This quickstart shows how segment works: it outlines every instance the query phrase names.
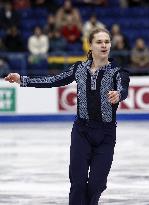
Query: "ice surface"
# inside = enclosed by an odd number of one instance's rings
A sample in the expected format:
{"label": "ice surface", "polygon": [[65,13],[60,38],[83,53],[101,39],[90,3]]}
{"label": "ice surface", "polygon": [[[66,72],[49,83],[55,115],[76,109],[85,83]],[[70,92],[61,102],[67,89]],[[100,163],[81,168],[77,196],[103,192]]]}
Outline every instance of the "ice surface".
{"label": "ice surface", "polygon": [[[41,123],[37,124],[1,124],[0,127],[0,205],[68,205],[69,181],[68,173],[69,161],[69,156],[70,136],[72,123]],[[117,140],[113,164],[108,179],[108,188],[102,195],[100,204],[105,205],[149,205],[149,122],[119,122],[117,130]]]}

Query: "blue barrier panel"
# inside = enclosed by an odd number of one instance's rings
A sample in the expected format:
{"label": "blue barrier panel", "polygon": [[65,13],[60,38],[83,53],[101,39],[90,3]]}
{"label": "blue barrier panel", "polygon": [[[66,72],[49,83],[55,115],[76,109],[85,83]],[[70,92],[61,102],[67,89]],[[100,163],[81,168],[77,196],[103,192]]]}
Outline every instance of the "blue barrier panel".
{"label": "blue barrier panel", "polygon": [[[13,115],[8,115],[4,116],[0,116],[0,123],[14,123],[31,122],[69,122],[74,121],[76,116],[74,115],[17,115],[11,116]],[[149,113],[145,114],[145,113],[134,114],[130,113],[132,114],[117,114],[117,121],[138,121],[149,120]]]}

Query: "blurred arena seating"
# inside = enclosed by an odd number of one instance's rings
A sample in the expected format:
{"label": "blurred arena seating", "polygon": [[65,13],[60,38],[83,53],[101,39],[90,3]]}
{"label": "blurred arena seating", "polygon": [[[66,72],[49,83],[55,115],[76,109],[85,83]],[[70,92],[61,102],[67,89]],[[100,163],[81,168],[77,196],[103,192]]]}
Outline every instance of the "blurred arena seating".
{"label": "blurred arena seating", "polygon": [[[134,43],[137,38],[143,38],[149,47],[149,8],[145,7],[124,8],[120,8],[118,0],[115,1],[111,0],[108,1],[109,3],[107,7],[93,7],[83,6],[75,2],[78,2],[74,0],[73,4],[79,8],[80,12],[83,22],[89,19],[89,18],[92,13],[96,14],[97,18],[101,20],[106,26],[110,30],[113,24],[119,24],[121,28],[122,32],[127,38],[131,47],[133,47]],[[20,72],[26,75],[27,71],[26,67],[28,63],[27,58],[28,53],[27,48],[27,41],[29,37],[32,33],[35,26],[38,25],[42,27],[46,26],[47,17],[49,13],[48,8],[29,8],[25,9],[17,11],[20,17],[20,24],[19,28],[21,32],[22,37],[24,46],[26,51],[22,53],[17,53],[13,54],[8,52],[2,55],[7,55],[12,69],[10,70]],[[67,48],[67,52],[66,56],[83,56],[85,51],[83,51],[81,41],[73,45],[68,44]],[[0,37],[3,38],[6,34],[4,30],[0,28]],[[60,6],[63,4],[63,0],[57,0]],[[47,66],[45,62],[40,66]],[[58,63],[58,57],[57,60]],[[49,55],[50,57],[50,52]]]}

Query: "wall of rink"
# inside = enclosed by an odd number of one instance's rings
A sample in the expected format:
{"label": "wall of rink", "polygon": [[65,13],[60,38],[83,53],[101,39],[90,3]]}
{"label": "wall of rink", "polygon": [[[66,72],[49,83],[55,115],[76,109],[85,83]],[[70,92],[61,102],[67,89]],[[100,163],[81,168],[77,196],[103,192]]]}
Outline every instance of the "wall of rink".
{"label": "wall of rink", "polygon": [[[11,84],[0,79],[0,122],[29,122],[52,121],[73,121],[76,113],[76,105],[77,101],[76,90],[76,85],[77,84],[73,83],[67,86],[56,88],[51,89],[47,88],[42,89],[40,88],[20,88],[20,86],[16,84]],[[117,114],[117,120],[149,120],[149,81],[148,77],[131,77],[128,98],[124,102],[120,103]]]}

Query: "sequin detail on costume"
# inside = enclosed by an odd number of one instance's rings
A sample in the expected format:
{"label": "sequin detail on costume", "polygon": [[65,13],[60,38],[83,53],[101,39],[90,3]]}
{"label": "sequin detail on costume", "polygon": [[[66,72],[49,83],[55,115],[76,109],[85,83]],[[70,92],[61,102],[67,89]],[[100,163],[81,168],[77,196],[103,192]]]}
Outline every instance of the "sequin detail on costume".
{"label": "sequin detail on costume", "polygon": [[32,83],[36,84],[37,82],[37,84],[40,83],[53,83],[60,80],[64,79],[71,76],[72,74],[73,76],[73,71],[75,64],[73,64],[69,69],[68,71],[65,71],[55,76],[41,77],[30,78],[25,76],[22,76],[22,80],[21,78],[22,83],[21,83],[24,88],[25,86],[26,88],[27,84]]}
{"label": "sequin detail on costume", "polygon": [[117,90],[119,93],[120,100],[119,98],[120,101],[121,99],[121,92],[123,88],[121,84],[121,79],[119,71],[116,77],[117,83]]}
{"label": "sequin detail on costume", "polygon": [[96,90],[96,81],[98,76],[99,70],[97,71],[93,74],[91,74],[91,90]]}
{"label": "sequin detail on costume", "polygon": [[91,90],[96,90],[96,83],[98,76],[100,70],[105,70],[109,68],[111,68],[111,64],[109,64],[104,66],[103,66],[99,68],[94,72],[96,73],[92,73],[89,66],[87,67],[89,68],[87,68],[90,74],[91,78]]}
{"label": "sequin detail on costume", "polygon": [[27,76],[21,76],[20,79],[20,83],[21,81],[20,86],[23,87],[27,87],[29,79],[29,77]]}
{"label": "sequin detail on costume", "polygon": [[101,81],[100,95],[101,97],[101,105],[102,121],[105,122],[111,122],[112,120],[112,105],[109,101],[108,103],[108,95],[107,95],[109,91],[114,89],[114,86],[113,77],[116,71],[117,71],[120,69],[117,67],[112,69],[107,69],[105,72]]}
{"label": "sequin detail on costume", "polygon": [[73,64],[69,69],[70,70],[61,73],[55,76],[50,77],[49,75],[49,77],[37,78],[33,78],[28,82],[33,83],[52,83],[66,78],[72,75],[73,74],[73,70],[74,66]]}
{"label": "sequin detail on costume", "polygon": [[80,118],[89,119],[87,108],[87,104],[86,89],[87,72],[87,67],[89,62],[88,61],[86,62],[81,63],[83,64],[79,64],[75,74],[77,85],[78,93],[77,91],[78,98],[79,114]]}

